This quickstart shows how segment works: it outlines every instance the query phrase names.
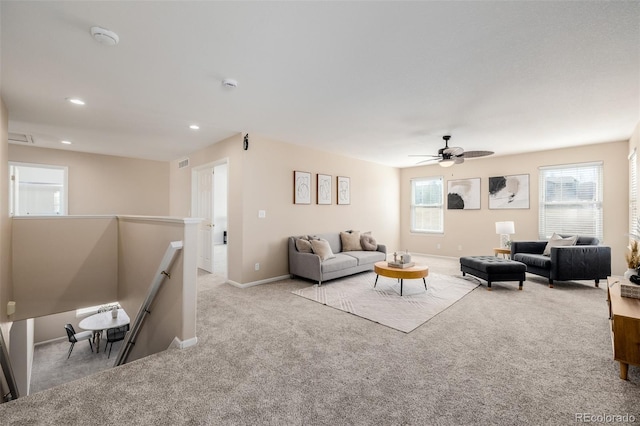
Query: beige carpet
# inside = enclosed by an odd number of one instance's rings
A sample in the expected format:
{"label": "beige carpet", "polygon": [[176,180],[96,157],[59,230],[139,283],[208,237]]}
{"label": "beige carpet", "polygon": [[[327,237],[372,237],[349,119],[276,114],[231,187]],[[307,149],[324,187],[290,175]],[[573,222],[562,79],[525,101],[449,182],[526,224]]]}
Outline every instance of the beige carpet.
{"label": "beige carpet", "polygon": [[472,277],[458,277],[432,273],[427,278],[427,291],[421,279],[404,280],[402,295],[400,297],[400,284],[397,280],[380,276],[377,285],[373,287],[377,275],[372,272],[366,272],[348,277],[327,282],[321,286],[315,285],[291,292],[297,295],[352,314],[406,333],[410,332],[459,300],[479,285],[479,281]]}

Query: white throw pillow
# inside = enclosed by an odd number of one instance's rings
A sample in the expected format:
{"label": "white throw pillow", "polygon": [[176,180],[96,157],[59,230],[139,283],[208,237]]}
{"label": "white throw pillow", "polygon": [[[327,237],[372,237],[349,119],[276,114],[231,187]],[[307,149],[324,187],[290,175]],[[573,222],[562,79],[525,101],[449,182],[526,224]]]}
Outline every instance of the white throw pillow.
{"label": "white throw pillow", "polygon": [[320,257],[322,261],[329,259],[336,257],[335,256],[332,251],[328,241],[323,239],[314,239],[310,241],[314,253]]}
{"label": "white throw pillow", "polygon": [[553,234],[545,247],[544,252],[543,250],[543,255],[550,256],[551,250],[552,247],[565,246],[572,246],[576,245],[577,240],[578,236],[572,236],[564,238],[554,232]]}
{"label": "white throw pillow", "polygon": [[360,238],[360,231],[352,231],[350,232],[340,232],[341,243],[343,252],[352,251],[362,251],[363,249],[361,245]]}
{"label": "white throw pillow", "polygon": [[310,242],[307,238],[303,237],[296,239],[295,244],[298,251],[304,253],[313,253],[312,247]]}
{"label": "white throw pillow", "polygon": [[368,251],[373,251],[377,250],[377,244],[376,240],[372,237],[371,232],[371,231],[362,234],[360,240],[363,250]]}

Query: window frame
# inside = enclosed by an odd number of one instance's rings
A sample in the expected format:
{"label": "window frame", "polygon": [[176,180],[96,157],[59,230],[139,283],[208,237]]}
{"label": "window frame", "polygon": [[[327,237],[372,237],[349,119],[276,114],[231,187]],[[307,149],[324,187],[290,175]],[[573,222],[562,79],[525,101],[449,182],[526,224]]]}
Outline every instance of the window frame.
{"label": "window frame", "polygon": [[[428,177],[419,177],[410,179],[411,187],[410,214],[410,233],[431,234],[444,234],[444,176],[430,176]],[[440,199],[439,203],[433,203],[429,204],[425,203],[417,204],[415,198],[416,192],[415,190],[417,182],[438,182],[440,186]],[[419,208],[430,208],[439,209],[440,213],[440,222],[438,227],[429,229],[417,228],[415,224],[416,210]]]}
{"label": "window frame", "polygon": [[[578,163],[539,167],[539,194],[538,233],[540,239],[548,239],[555,232],[561,234],[576,234],[593,236],[603,242],[604,234],[604,217],[603,210],[604,204],[603,200],[604,188],[604,166],[602,161]],[[580,200],[579,188],[576,192],[576,198],[557,201],[547,201],[547,187],[546,183],[552,172],[561,172],[564,177],[574,177],[571,172],[577,173],[589,169],[595,174],[595,183],[592,200]],[[593,218],[593,222],[589,223],[585,220],[579,223],[574,220],[570,222],[556,219],[557,224],[549,224],[547,209],[551,206],[557,207],[565,205],[567,210],[579,210],[585,207],[592,213],[583,216]],[[593,234],[577,231],[575,230],[593,228]],[[555,217],[567,218],[571,215],[567,214],[560,214]],[[564,225],[569,226],[574,229],[560,229]],[[588,209],[589,204],[594,207]],[[566,191],[562,187],[560,191]]]}
{"label": "window frame", "polygon": [[[68,215],[68,194],[69,190],[68,179],[68,166],[55,165],[51,164],[28,163],[24,162],[8,161],[9,187],[9,199],[8,208],[10,217],[47,216],[64,216]],[[15,208],[16,187],[19,183],[15,181],[14,167],[24,167],[61,170],[63,171],[63,181],[60,199],[60,214],[56,215],[50,214],[14,214]]]}
{"label": "window frame", "polygon": [[640,225],[638,222],[639,217],[638,210],[638,181],[637,148],[634,148],[632,152],[630,153],[628,158],[629,162],[629,234],[639,237]]}

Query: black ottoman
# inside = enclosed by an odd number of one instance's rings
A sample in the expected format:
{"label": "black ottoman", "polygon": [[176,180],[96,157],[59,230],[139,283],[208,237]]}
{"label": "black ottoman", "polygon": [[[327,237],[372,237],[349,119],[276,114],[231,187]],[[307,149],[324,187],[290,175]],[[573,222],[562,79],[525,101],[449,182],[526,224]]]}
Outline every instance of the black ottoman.
{"label": "black ottoman", "polygon": [[478,277],[487,281],[488,290],[491,290],[491,283],[499,281],[519,281],[519,290],[522,290],[523,282],[525,280],[526,264],[508,259],[499,258],[494,256],[468,256],[460,258],[460,262],[461,270],[464,276],[468,273],[474,276]]}

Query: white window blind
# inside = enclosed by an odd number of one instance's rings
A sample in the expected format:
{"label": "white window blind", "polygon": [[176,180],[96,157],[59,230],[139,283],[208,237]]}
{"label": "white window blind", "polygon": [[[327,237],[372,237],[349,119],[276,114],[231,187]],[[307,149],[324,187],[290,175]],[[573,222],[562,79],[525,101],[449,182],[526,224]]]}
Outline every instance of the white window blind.
{"label": "white window blind", "polygon": [[630,179],[629,186],[630,193],[629,194],[629,233],[631,234],[638,235],[638,207],[637,203],[638,193],[638,184],[637,161],[637,151],[635,148],[629,157],[629,175]]}
{"label": "white window blind", "polygon": [[412,195],[411,210],[411,232],[439,233],[443,233],[443,219],[444,215],[443,202],[443,177],[437,177],[417,178],[411,180]]}
{"label": "white window blind", "polygon": [[603,166],[601,161],[592,163],[586,163],[544,167],[539,167],[539,238],[548,239],[553,233],[592,236],[603,239]]}

